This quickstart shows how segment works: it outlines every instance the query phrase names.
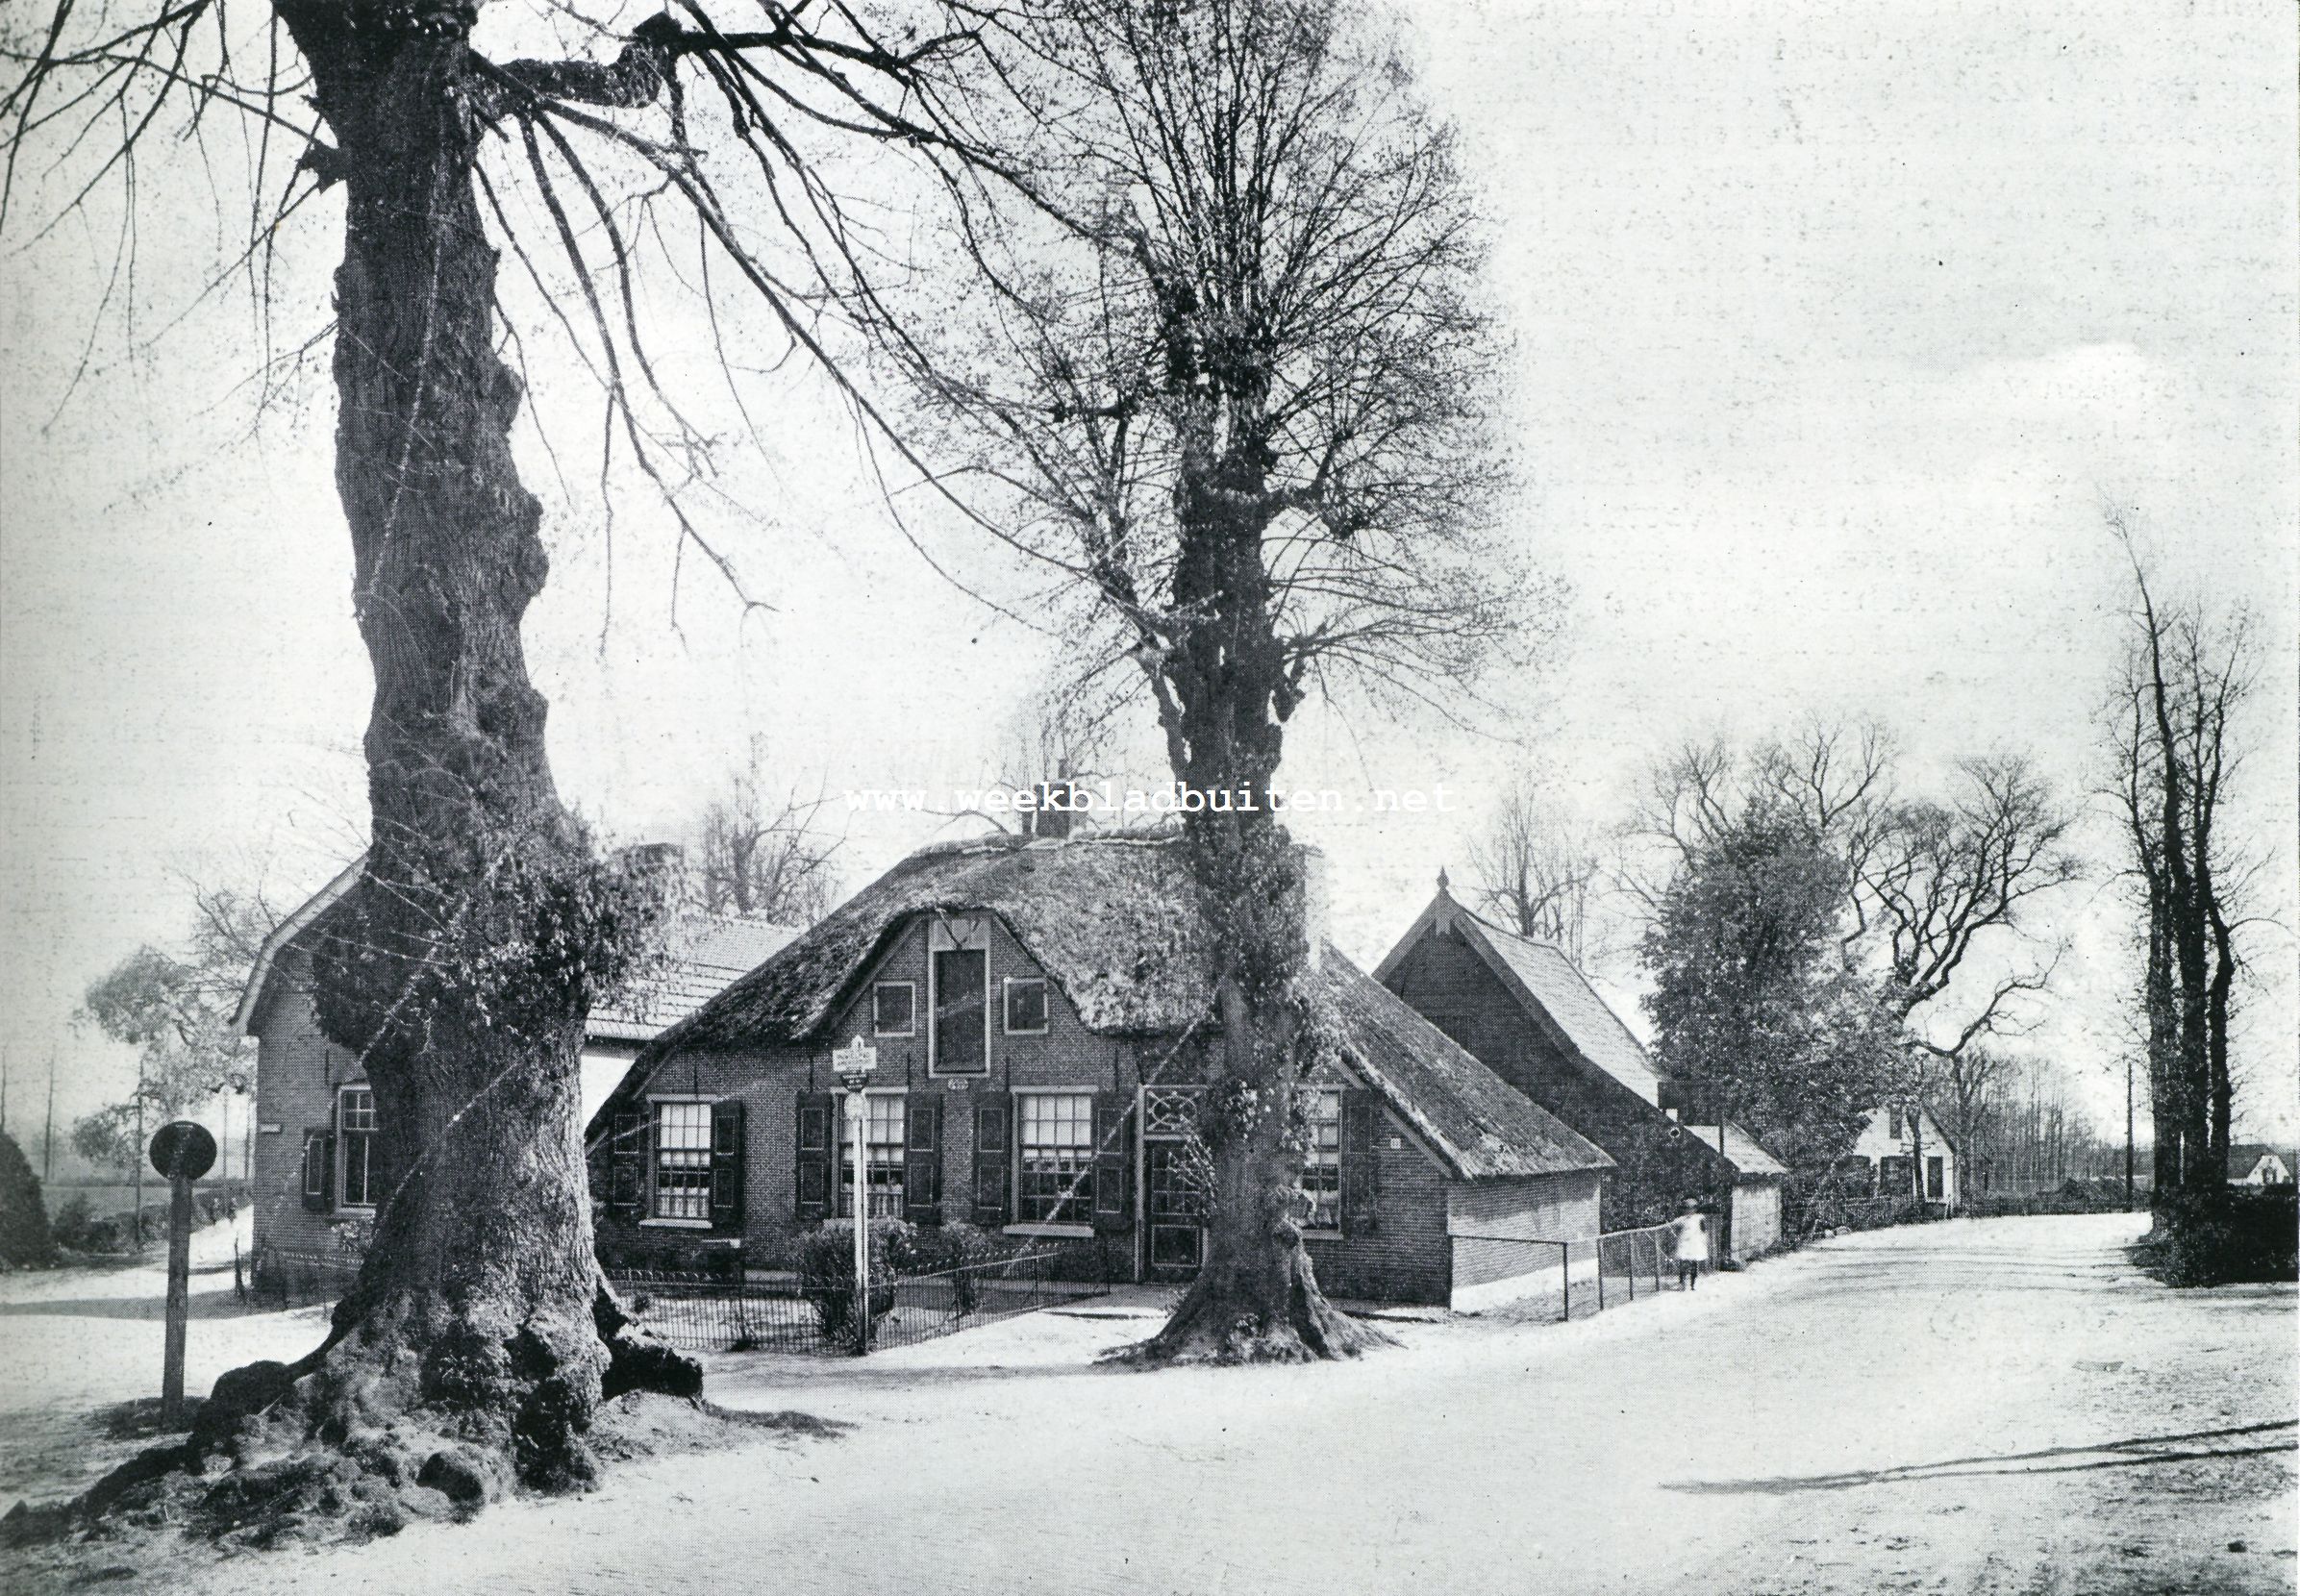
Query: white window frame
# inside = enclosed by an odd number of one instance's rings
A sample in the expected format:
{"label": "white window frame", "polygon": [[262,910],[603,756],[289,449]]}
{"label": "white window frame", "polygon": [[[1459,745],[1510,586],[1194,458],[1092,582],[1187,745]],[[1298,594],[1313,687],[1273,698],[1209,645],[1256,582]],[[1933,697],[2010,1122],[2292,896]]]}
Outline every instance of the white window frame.
{"label": "white window frame", "polygon": [[[973,915],[937,916],[929,922],[927,939],[927,1023],[926,1027],[929,1078],[982,1079],[992,1075],[994,1021],[992,1016],[990,963],[991,939],[988,914]],[[944,1071],[939,1058],[938,1018],[940,998],[937,955],[943,952],[980,952],[983,956],[982,1019],[983,1023],[983,1066],[978,1069]]]}
{"label": "white window frame", "polygon": [[[1072,1087],[1045,1087],[1014,1090],[1010,1150],[1011,1179],[1010,1204],[1016,1222],[1005,1227],[1007,1234],[1044,1236],[1089,1236],[1093,1234],[1094,1161],[1100,1150],[1095,1140],[1095,1092]],[[1021,1134],[1025,1119],[1024,1101],[1046,1098],[1069,1098],[1081,1100],[1086,1104],[1085,1183],[1080,1192],[1088,1217],[1082,1221],[1059,1221],[1022,1218],[1023,1146]]]}
{"label": "white window frame", "polygon": [[[828,1217],[833,1223],[852,1217],[851,1211],[840,1213],[840,1203],[852,1199],[852,1133],[846,1119],[846,1091],[834,1092],[832,1111],[834,1134],[831,1163],[833,1189]],[[900,1178],[896,1184],[898,1198],[906,1193],[910,1118],[905,1086],[865,1087],[863,1097],[903,1101],[901,1135],[896,1141],[892,1166]],[[895,1214],[873,1216],[902,1218],[899,1201]],[[866,1122],[865,1156],[873,1144],[868,1141]]]}
{"label": "white window frame", "polygon": [[710,1230],[712,1224],[708,1212],[709,1187],[706,1184],[706,1212],[701,1218],[658,1216],[655,1210],[658,1199],[661,1148],[661,1108],[665,1105],[700,1104],[706,1107],[705,1169],[707,1183],[710,1169],[711,1129],[710,1110],[720,1099],[706,1094],[650,1094],[647,1129],[648,1141],[644,1171],[642,1200],[643,1215],[638,1222],[642,1228]]}
{"label": "white window frame", "polygon": [[[1009,976],[1001,979],[1000,1022],[1002,1033],[1008,1035],[1046,1035],[1051,1029],[1051,1004],[1047,977],[1038,976]],[[1015,1028],[1009,1024],[1011,993],[1014,987],[1023,985],[1037,985],[1040,989],[1041,1024],[1035,1028]]]}
{"label": "white window frame", "polygon": [[[336,1211],[354,1214],[372,1214],[378,1209],[373,1198],[373,1138],[376,1135],[374,1098],[372,1084],[362,1081],[342,1085],[337,1089],[333,1190],[329,1194]],[[366,1165],[365,1171],[370,1200],[362,1203],[347,1201],[349,1151],[354,1134],[362,1138]],[[345,1100],[354,1091],[367,1096],[369,1126],[355,1134],[347,1128]]]}
{"label": "white window frame", "polygon": [[[896,1038],[913,1037],[917,1035],[918,1002],[918,983],[909,980],[878,979],[871,983],[871,1034],[874,1037]],[[878,993],[881,987],[904,987],[910,994],[910,1023],[907,1028],[899,1031],[883,1028],[878,1008]]]}
{"label": "white window frame", "polygon": [[[1341,1161],[1345,1151],[1341,1143],[1344,1127],[1344,1088],[1338,1085],[1320,1085],[1313,1083],[1305,1085],[1304,1089],[1319,1096],[1332,1095],[1336,1103],[1334,1162],[1329,1167],[1335,1169],[1334,1224],[1325,1226],[1312,1226],[1305,1214],[1303,1234],[1308,1238],[1341,1238],[1344,1234],[1340,1224],[1341,1190],[1340,1185]],[[1315,1127],[1317,1120],[1312,1116],[1312,1141],[1305,1156],[1304,1169],[1305,1175],[1321,1150],[1315,1146]],[[1307,1202],[1309,1195],[1306,1188],[1297,1185]]]}

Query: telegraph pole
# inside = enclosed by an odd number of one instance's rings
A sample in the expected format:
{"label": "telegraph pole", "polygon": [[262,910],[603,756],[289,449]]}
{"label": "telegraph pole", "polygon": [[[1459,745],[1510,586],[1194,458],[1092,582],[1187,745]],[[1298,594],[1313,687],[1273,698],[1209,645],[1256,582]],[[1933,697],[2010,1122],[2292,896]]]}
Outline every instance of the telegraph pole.
{"label": "telegraph pole", "polygon": [[52,1178],[52,1167],[56,1066],[56,1054],[52,1047],[48,1063],[46,1107],[43,1142],[42,1184],[47,1185]]}

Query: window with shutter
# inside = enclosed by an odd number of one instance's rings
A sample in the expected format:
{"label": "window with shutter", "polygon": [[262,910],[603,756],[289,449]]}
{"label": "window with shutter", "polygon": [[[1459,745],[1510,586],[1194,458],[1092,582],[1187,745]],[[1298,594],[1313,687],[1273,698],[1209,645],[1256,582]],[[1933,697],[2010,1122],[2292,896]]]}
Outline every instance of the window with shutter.
{"label": "window with shutter", "polygon": [[302,1194],[304,1206],[308,1210],[325,1212],[331,1209],[334,1182],[333,1160],[333,1136],[326,1128],[312,1128],[305,1133],[302,1176]]}
{"label": "window with shutter", "polygon": [[712,1150],[712,1105],[692,1101],[661,1101],[654,1104],[653,1173],[649,1207],[652,1219],[709,1223],[712,1216],[713,1178]]}
{"label": "window with shutter", "polygon": [[[871,1091],[864,1098],[864,1186],[868,1215],[873,1218],[900,1217],[905,1204],[907,1181],[906,1097],[900,1092]],[[842,1217],[852,1216],[854,1196],[854,1131],[847,1117],[847,1105],[842,1094],[833,1109],[833,1133],[836,1143],[834,1210]]]}
{"label": "window with shutter", "polygon": [[904,1161],[903,1218],[913,1224],[938,1227],[941,1222],[941,1104],[933,1100],[911,1102],[907,1111]]}
{"label": "window with shutter", "polygon": [[1305,1199],[1304,1228],[1312,1231],[1336,1231],[1340,1229],[1343,1094],[1338,1088],[1305,1087],[1309,1136],[1300,1184]]}
{"label": "window with shutter", "polygon": [[711,1190],[711,1222],[716,1229],[740,1231],[744,1224],[744,1178],[746,1170],[745,1104],[741,1099],[727,1099],[712,1105]]}
{"label": "window with shutter", "polygon": [[993,1102],[978,1102],[974,1111],[974,1135],[972,1219],[976,1225],[1004,1226],[1011,1212],[1012,1122],[1008,1101],[1002,1097]]}
{"label": "window with shutter", "polygon": [[1339,1162],[1340,1223],[1344,1234],[1362,1234],[1373,1233],[1378,1227],[1379,1193],[1375,1130],[1379,1110],[1370,1091],[1356,1087],[1341,1092],[1341,1141]]}
{"label": "window with shutter", "polygon": [[338,1096],[336,1161],[339,1174],[338,1206],[348,1209],[365,1209],[375,1207],[376,1189],[373,1153],[377,1127],[373,1092],[367,1085],[342,1087]]}
{"label": "window with shutter", "polygon": [[800,1222],[821,1220],[828,1216],[831,1172],[832,1100],[828,1094],[802,1094],[798,1100],[795,1172],[795,1213]]}
{"label": "window with shutter", "polygon": [[1096,1231],[1122,1232],[1132,1228],[1134,1190],[1134,1103],[1132,1093],[1100,1093],[1095,1098],[1094,1189],[1091,1221]]}
{"label": "window with shutter", "polygon": [[624,1109],[612,1113],[607,1155],[606,1201],[611,1209],[627,1214],[635,1213],[639,1205],[647,1160],[646,1118],[636,1110]]}

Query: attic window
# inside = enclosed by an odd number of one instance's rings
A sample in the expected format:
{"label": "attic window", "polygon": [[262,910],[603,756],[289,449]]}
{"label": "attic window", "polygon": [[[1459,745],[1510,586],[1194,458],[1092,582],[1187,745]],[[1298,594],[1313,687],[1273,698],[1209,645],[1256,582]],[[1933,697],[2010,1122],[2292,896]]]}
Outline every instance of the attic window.
{"label": "attic window", "polygon": [[879,982],[873,987],[873,1033],[879,1036],[909,1036],[914,1035],[914,984],[910,982]]}
{"label": "attic window", "polygon": [[1008,978],[1004,984],[1005,1004],[1004,1028],[1008,1035],[1043,1035],[1048,1029],[1046,985],[1044,978]]}

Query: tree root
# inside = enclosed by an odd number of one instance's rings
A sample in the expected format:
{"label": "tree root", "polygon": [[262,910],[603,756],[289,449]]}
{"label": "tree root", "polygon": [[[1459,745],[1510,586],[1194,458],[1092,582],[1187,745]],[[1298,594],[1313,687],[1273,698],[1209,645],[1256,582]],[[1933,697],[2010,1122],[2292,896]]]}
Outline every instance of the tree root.
{"label": "tree root", "polygon": [[553,1493],[587,1489],[596,1478],[598,1460],[588,1435],[599,1404],[646,1392],[675,1398],[701,1410],[699,1365],[631,1324],[602,1286],[588,1326],[605,1349],[562,1346],[568,1330],[526,1324],[489,1345],[450,1335],[417,1336],[388,1317],[348,1330],[342,1316],[327,1342],[296,1363],[258,1362],[220,1376],[187,1437],[130,1458],[74,1500],[38,1505],[19,1502],[0,1522],[0,1546],[22,1547],[110,1528],[172,1524],[229,1545],[267,1546],[294,1541],[373,1538],[419,1520],[462,1519],[518,1488]]}
{"label": "tree root", "polygon": [[1354,1358],[1375,1348],[1397,1345],[1393,1337],[1334,1308],[1318,1291],[1305,1260],[1289,1270],[1278,1311],[1262,1306],[1252,1293],[1212,1272],[1200,1274],[1161,1332],[1149,1339],[1105,1353],[1102,1361],[1140,1369],[1190,1364],[1302,1363]]}

